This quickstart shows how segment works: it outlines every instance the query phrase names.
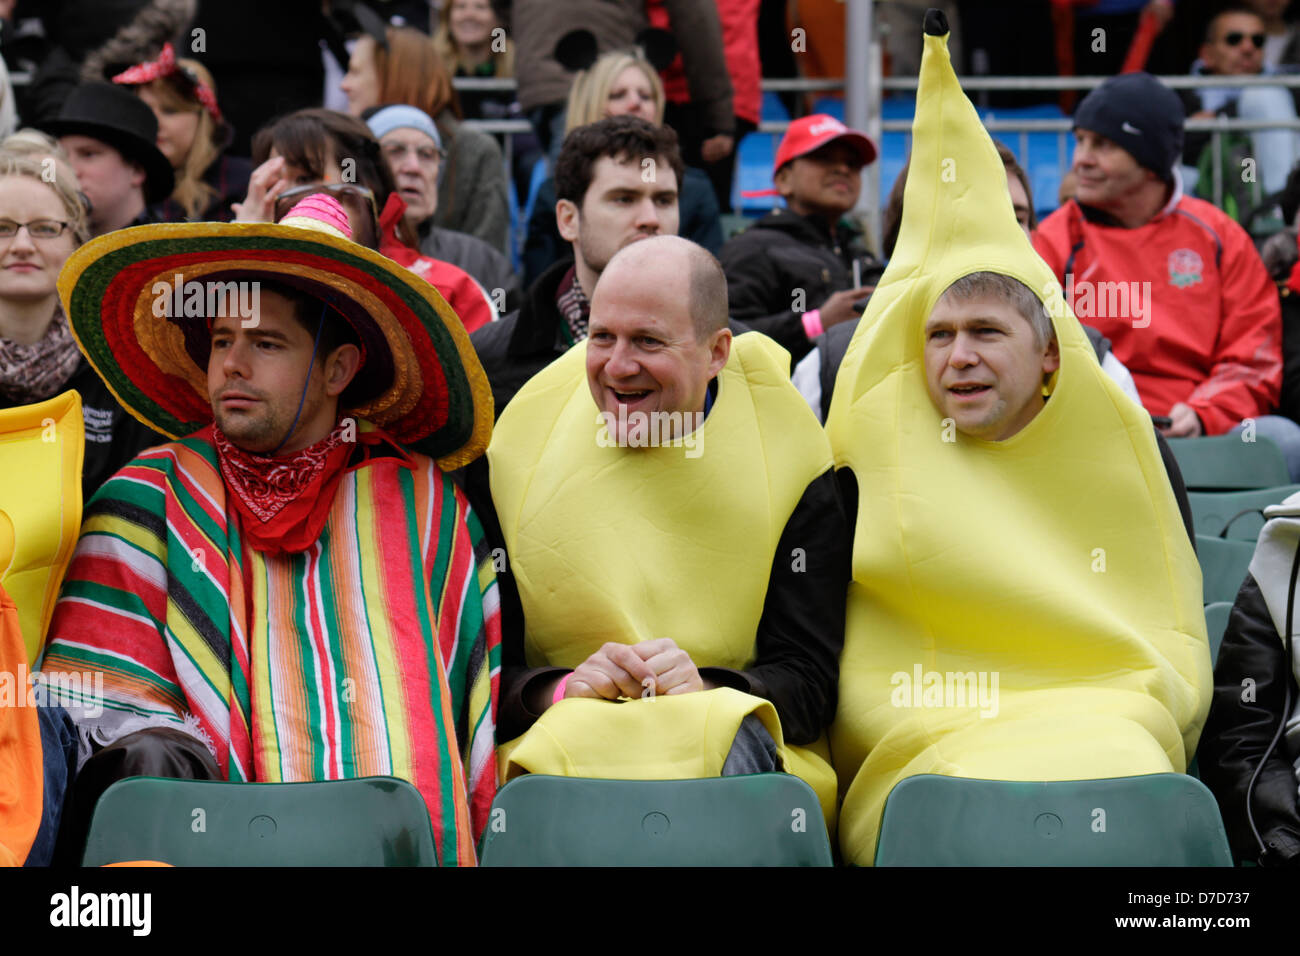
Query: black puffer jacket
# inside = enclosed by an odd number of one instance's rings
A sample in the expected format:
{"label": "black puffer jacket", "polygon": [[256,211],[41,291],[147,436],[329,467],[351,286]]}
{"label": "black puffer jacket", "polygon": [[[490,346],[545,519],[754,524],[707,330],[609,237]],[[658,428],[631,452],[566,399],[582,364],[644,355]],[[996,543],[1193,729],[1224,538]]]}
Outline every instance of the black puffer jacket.
{"label": "black puffer jacket", "polygon": [[1251,814],[1265,848],[1263,855],[1247,815],[1246,794],[1250,782],[1286,714],[1288,684],[1292,716],[1300,696],[1276,620],[1284,622],[1289,587],[1290,567],[1300,540],[1300,501],[1293,496],[1283,507],[1284,513],[1270,519],[1261,533],[1249,574],[1237,596],[1217,659],[1211,709],[1200,740],[1198,758],[1202,779],[1216,795],[1235,857],[1271,865],[1300,866],[1300,818],[1295,765],[1300,753],[1300,726],[1283,735],[1260,771],[1251,796]]}
{"label": "black puffer jacket", "polygon": [[794,363],[808,353],[811,347],[803,325],[803,313],[818,309],[832,293],[853,288],[853,260],[860,261],[862,284],[873,284],[879,277],[881,265],[865,248],[860,231],[843,221],[832,236],[818,221],[778,208],[726,243],[717,255],[727,276],[730,314],[757,331],[765,333],[789,350]]}
{"label": "black puffer jacket", "polygon": [[550,268],[527,290],[520,309],[476,330],[470,338],[489,381],[498,418],[515,393],[534,375],[568,350],[559,330],[563,321],[556,302],[556,293],[562,280],[573,267],[571,263],[561,261]]}

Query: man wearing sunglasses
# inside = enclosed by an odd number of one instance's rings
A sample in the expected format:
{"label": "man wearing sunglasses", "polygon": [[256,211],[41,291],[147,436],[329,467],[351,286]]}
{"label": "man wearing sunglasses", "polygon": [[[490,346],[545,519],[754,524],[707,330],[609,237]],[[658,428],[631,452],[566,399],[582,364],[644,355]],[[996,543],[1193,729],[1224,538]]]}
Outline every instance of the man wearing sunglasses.
{"label": "man wearing sunglasses", "polygon": [[[1191,70],[1193,75],[1232,76],[1250,76],[1274,72],[1263,64],[1267,30],[1264,20],[1245,5],[1230,5],[1210,20],[1199,55]],[[1210,87],[1182,91],[1184,107],[1190,118],[1200,119],[1221,116],[1264,120],[1295,121],[1297,114],[1292,93],[1283,87]],[[1291,129],[1265,129],[1250,133],[1251,156],[1258,164],[1257,178],[1264,195],[1281,191],[1291,169],[1300,158],[1300,134]],[[1187,134],[1183,162],[1197,167],[1205,151],[1213,146],[1210,132]],[[1208,183],[1198,182],[1197,194],[1209,198]]]}

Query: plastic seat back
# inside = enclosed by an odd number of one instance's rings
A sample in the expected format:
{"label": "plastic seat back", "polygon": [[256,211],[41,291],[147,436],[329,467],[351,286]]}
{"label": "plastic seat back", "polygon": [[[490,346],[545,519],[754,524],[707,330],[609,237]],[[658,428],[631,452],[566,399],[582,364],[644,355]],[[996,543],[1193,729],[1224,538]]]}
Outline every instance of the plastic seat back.
{"label": "plastic seat back", "polygon": [[732,198],[733,208],[737,213],[758,215],[766,213],[780,204],[779,198],[767,196],[744,196],[743,192],[768,190],[773,188],[773,166],[777,147],[780,137],[775,134],[752,132],[741,139],[737,149],[736,169]]}
{"label": "plastic seat back", "polygon": [[1196,532],[1208,536],[1217,536],[1240,540],[1256,541],[1264,523],[1263,510],[1267,506],[1280,503],[1288,497],[1300,491],[1300,485],[1291,484],[1273,488],[1236,492],[1188,492]]}
{"label": "plastic seat back", "polygon": [[97,866],[128,860],[154,860],[178,866],[435,866],[436,856],[428,810],[419,792],[409,782],[388,776],[308,783],[237,783],[134,777],[110,785],[95,807],[82,865]]}
{"label": "plastic seat back", "polygon": [[1216,602],[1205,606],[1205,612],[1212,666],[1217,664],[1217,658],[1224,636],[1233,604],[1229,602]]}
{"label": "plastic seat back", "polygon": [[1282,452],[1273,441],[1258,435],[1254,441],[1243,441],[1243,435],[1223,435],[1197,438],[1169,439],[1168,444],[1179,466],[1185,485],[1190,490],[1215,491],[1264,489],[1286,485],[1290,478]]}
{"label": "plastic seat back", "polygon": [[1203,603],[1207,605],[1222,602],[1232,603],[1246,578],[1255,545],[1251,542],[1210,537],[1198,534],[1196,538],[1196,548],[1203,579]]}
{"label": "plastic seat back", "polygon": [[510,782],[497,794],[482,851],[484,866],[831,866],[831,851],[818,799],[806,782],[786,773],[668,781],[611,780],[525,775]]}
{"label": "plastic seat back", "polygon": [[1077,781],[1025,782],[978,780],[924,774],[904,779],[891,792],[884,811],[875,862],[879,866],[1232,866],[1232,858],[1217,805],[1210,791],[1200,781],[1183,774],[1166,773],[1132,777]]}

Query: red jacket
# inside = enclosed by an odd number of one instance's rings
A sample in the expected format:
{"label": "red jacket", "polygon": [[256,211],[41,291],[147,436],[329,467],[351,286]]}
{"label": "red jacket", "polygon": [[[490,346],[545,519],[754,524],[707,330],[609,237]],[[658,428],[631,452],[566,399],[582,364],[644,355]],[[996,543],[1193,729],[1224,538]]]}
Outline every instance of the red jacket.
{"label": "red jacket", "polygon": [[[736,116],[757,124],[761,113],[761,71],[757,30],[760,0],[715,0],[721,27],[725,61],[733,88],[733,110]],[[680,53],[662,74],[667,100],[674,103],[685,103],[691,99]],[[646,11],[650,26],[666,30],[670,29],[670,18],[662,0],[647,0]]]}
{"label": "red jacket", "polygon": [[485,291],[470,275],[451,263],[431,258],[402,243],[397,235],[397,225],[405,213],[406,205],[395,191],[390,196],[381,215],[380,222],[381,236],[380,253],[410,270],[434,286],[455,312],[467,331],[472,332],[496,319],[495,312]]}
{"label": "red jacket", "polygon": [[1078,319],[1109,337],[1115,356],[1129,369],[1146,408],[1154,415],[1167,415],[1174,404],[1184,402],[1198,414],[1207,434],[1223,434],[1246,418],[1272,413],[1279,398],[1282,374],[1280,301],[1275,287],[1246,231],[1211,203],[1177,194],[1151,221],[1133,230],[1088,220],[1073,199],[1042,222],[1034,235],[1034,246],[1055,272]]}

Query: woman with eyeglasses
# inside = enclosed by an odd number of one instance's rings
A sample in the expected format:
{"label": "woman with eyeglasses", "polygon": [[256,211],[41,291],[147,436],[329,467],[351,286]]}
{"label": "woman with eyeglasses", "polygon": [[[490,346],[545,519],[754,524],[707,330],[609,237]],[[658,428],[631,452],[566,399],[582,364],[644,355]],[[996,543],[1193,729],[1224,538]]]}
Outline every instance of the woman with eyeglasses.
{"label": "woman with eyeglasses", "polygon": [[403,103],[423,110],[436,123],[445,155],[433,225],[474,235],[506,254],[509,223],[507,182],[500,147],[492,136],[461,125],[462,114],[450,74],[428,36],[410,27],[387,27],[382,35],[363,34],[354,46],[347,73],[339,87],[348,97],[348,113],[358,117],[371,107]]}
{"label": "woman with eyeglasses", "polygon": [[154,113],[158,122],[157,146],[175,169],[175,188],[157,210],[162,221],[230,221],[235,217],[231,205],[246,194],[252,165],[246,158],[226,155],[226,150],[233,138],[233,131],[221,115],[211,74],[197,60],[177,58],[171,43],[165,44],[157,60],[139,64],[113,77],[113,82],[133,88]]}
{"label": "woman with eyeglasses", "polygon": [[459,266],[497,298],[503,312],[517,307],[518,283],[511,262],[492,246],[476,236],[436,226],[434,220],[438,199],[438,183],[445,156],[436,126],[424,111],[408,105],[396,104],[367,111],[362,117],[378,140],[396,180],[397,187],[407,206],[406,221],[419,235],[419,250],[423,255]]}
{"label": "woman with eyeglasses", "polygon": [[245,201],[234,205],[237,221],[278,221],[297,201],[315,192],[327,192],[339,200],[348,214],[354,240],[385,255],[430,282],[449,303],[469,332],[496,319],[496,308],[485,290],[464,269],[420,253],[414,228],[406,218],[406,205],[378,141],[363,121],[345,114],[319,108],[296,111],[257,132],[253,140],[253,160],[256,164]]}
{"label": "woman with eyeglasses", "polygon": [[74,388],[81,396],[85,441],[82,477],[83,501],[142,449],[166,440],[133,418],[120,405],[78,349],[58,299],[56,280],[66,260],[89,236],[86,211],[79,196],[75,174],[62,156],[52,153],[44,158],[0,150],[0,409],[41,402]]}

